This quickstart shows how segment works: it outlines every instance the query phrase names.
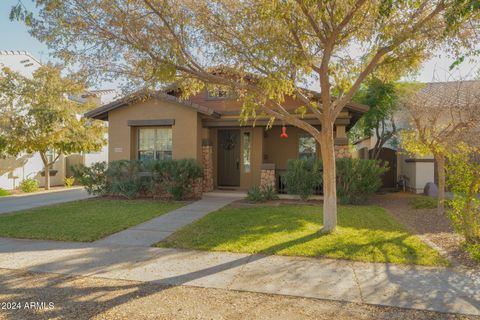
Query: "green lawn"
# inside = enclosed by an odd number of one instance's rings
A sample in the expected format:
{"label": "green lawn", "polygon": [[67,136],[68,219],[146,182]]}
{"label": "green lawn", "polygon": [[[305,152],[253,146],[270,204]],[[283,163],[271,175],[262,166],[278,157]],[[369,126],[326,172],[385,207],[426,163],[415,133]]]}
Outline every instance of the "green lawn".
{"label": "green lawn", "polygon": [[382,208],[370,206],[340,206],[338,214],[338,227],[335,233],[320,236],[317,232],[322,226],[322,208],[317,206],[281,206],[279,207],[244,208],[226,208],[210,214],[195,223],[185,227],[156,245],[162,247],[190,248],[206,250],[318,257],[326,257],[371,262],[384,262],[426,265],[448,265],[448,262],[435,251],[409,232]]}
{"label": "green lawn", "polygon": [[78,241],[88,242],[102,238],[108,235],[125,229],[166,213],[184,205],[179,202],[165,202],[142,200],[120,200],[91,199],[87,200],[76,201],[21,211],[0,215],[0,237],[8,237],[51,240]]}

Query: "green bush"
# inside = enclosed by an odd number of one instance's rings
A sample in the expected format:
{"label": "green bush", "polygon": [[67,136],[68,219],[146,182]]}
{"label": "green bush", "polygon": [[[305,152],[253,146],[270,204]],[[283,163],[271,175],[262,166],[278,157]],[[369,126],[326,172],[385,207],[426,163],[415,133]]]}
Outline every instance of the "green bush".
{"label": "green bush", "polygon": [[369,160],[346,158],[341,158],[336,160],[337,182],[337,194],[341,203],[348,204],[358,204],[365,203],[369,196],[378,190],[382,184],[382,176],[388,169],[387,165],[375,160]]}
{"label": "green bush", "polygon": [[247,200],[250,202],[255,203],[259,202],[275,200],[279,199],[278,195],[276,194],[275,190],[272,186],[268,186],[263,190],[258,186],[254,186],[247,190]]}
{"label": "green bush", "polygon": [[125,160],[113,161],[108,165],[104,162],[94,164],[90,167],[81,166],[73,169],[74,175],[82,185],[84,185],[90,194],[99,195],[109,194],[118,195],[131,199],[137,197],[141,194],[149,194],[153,196],[163,196],[166,194],[177,200],[181,200],[191,196],[192,191],[195,180],[202,177],[203,172],[202,168],[195,160],[189,159],[183,159],[181,160],[145,161],[133,160]]}
{"label": "green bush", "polygon": [[447,176],[447,184],[454,195],[453,199],[449,201],[449,207],[448,212],[456,231],[464,236],[466,241],[467,247],[471,248],[469,252],[472,256],[479,257],[480,237],[480,199],[478,195],[480,192],[480,167],[479,154],[467,147],[460,145],[457,151],[449,156],[446,170]]}
{"label": "green bush", "polygon": [[0,197],[2,196],[6,196],[10,195],[10,192],[2,188],[0,188]]}
{"label": "green bush", "polygon": [[20,184],[20,189],[22,192],[29,193],[37,191],[39,188],[39,186],[38,181],[32,178],[27,178],[29,179],[24,179]]}
{"label": "green bush", "polygon": [[74,176],[80,184],[84,186],[87,192],[92,195],[106,195],[109,191],[109,185],[106,174],[107,168],[107,162],[98,162],[93,164],[89,167],[82,165],[78,166],[74,166],[71,168]]}
{"label": "green bush", "polygon": [[142,169],[142,163],[137,160],[120,160],[111,162],[106,172],[107,178],[109,185],[109,193],[123,196],[128,199],[132,199],[136,198],[144,186],[140,173]]}
{"label": "green bush", "polygon": [[438,200],[439,199],[427,196],[419,196],[414,198],[409,201],[410,206],[416,209],[432,209],[437,208]]}
{"label": "green bush", "polygon": [[64,186],[68,188],[69,188],[73,186],[75,182],[75,178],[73,177],[65,177],[64,180]]}
{"label": "green bush", "polygon": [[477,262],[480,263],[480,244],[465,244],[465,249],[469,254],[472,259]]}
{"label": "green bush", "polygon": [[274,187],[270,186],[267,186],[261,193],[264,200],[268,201],[272,200],[276,200],[280,198],[278,196],[276,193]]}
{"label": "green bush", "polygon": [[259,186],[254,186],[247,190],[247,200],[250,202],[254,203],[264,201],[264,198]]}
{"label": "green bush", "polygon": [[298,159],[292,159],[287,161],[287,170],[283,178],[286,187],[287,193],[299,195],[302,200],[306,200],[314,193],[315,187],[322,184],[322,161],[315,159],[302,160]]}
{"label": "green bush", "polygon": [[166,160],[147,163],[148,167],[153,167],[153,175],[154,181],[167,191],[168,193],[172,195],[174,200],[181,200],[191,195],[193,189],[193,185],[197,179],[202,177],[203,175],[202,167],[198,163],[198,162],[192,159],[183,159],[179,160]]}

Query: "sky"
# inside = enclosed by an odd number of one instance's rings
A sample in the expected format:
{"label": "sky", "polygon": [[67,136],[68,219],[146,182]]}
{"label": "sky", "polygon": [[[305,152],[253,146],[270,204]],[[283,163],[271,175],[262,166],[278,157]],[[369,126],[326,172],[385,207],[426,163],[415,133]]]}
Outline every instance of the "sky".
{"label": "sky", "polygon": [[[8,20],[11,7],[16,4],[18,0],[0,0],[0,50],[15,50],[26,51],[42,62],[52,61],[47,47],[29,34],[26,26],[22,23]],[[422,82],[443,81],[455,80],[474,77],[480,66],[480,60],[476,61],[466,61],[460,65],[458,69],[453,72],[449,72],[449,66],[453,63],[454,59],[440,52],[435,54],[440,56],[435,58],[425,63],[423,67],[417,75],[405,79],[410,81],[414,80]],[[24,0],[25,5],[34,7],[29,0]],[[104,84],[100,87],[115,87],[115,84]]]}

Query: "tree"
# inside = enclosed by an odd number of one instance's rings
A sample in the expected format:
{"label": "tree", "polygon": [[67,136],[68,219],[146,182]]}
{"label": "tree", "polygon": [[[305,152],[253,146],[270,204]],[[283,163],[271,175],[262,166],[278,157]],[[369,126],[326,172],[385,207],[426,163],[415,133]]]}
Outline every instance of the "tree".
{"label": "tree", "polygon": [[450,154],[448,158],[448,169],[447,174],[449,186],[454,193],[454,197],[451,203],[450,215],[455,229],[465,237],[467,246],[471,246],[470,251],[475,250],[475,245],[478,258],[480,258],[480,200],[478,196],[480,189],[480,153],[478,147],[473,147],[463,143],[455,147],[455,152]]}
{"label": "tree", "polygon": [[401,98],[402,105],[407,112],[411,125],[411,129],[407,129],[401,133],[401,143],[403,148],[410,153],[418,155],[433,155],[437,165],[438,185],[438,213],[443,214],[445,210],[445,172],[446,158],[459,144],[472,142],[478,136],[480,116],[480,81],[459,81],[448,83],[432,83],[414,88],[413,92],[407,93]]}
{"label": "tree", "polygon": [[396,86],[395,82],[386,82],[374,77],[370,80],[366,81],[364,86],[359,90],[355,100],[370,107],[369,111],[357,122],[350,132],[350,138],[358,139],[375,136],[375,144],[372,150],[372,154],[371,158],[377,160],[383,147],[389,141],[395,144],[397,129],[394,117],[398,101]]}
{"label": "tree", "polygon": [[[226,86],[236,91],[243,102],[242,119],[265,117],[280,119],[309,133],[319,142],[324,166],[324,232],[335,230],[337,222],[337,207],[334,144],[334,123],[339,114],[356,93],[365,79],[374,71],[383,74],[394,72],[400,74],[418,67],[438,45],[448,39],[450,44],[465,46],[476,42],[456,40],[476,36],[471,29],[458,27],[479,17],[476,8],[462,4],[460,0],[376,1],[356,0],[334,1],[291,0],[281,1],[188,0],[184,1],[160,0],[37,0],[38,17],[12,10],[12,18],[28,17],[27,22],[32,28],[32,34],[48,44],[65,63],[80,65],[91,78],[127,78],[130,86],[157,87],[159,83],[177,81],[186,97],[206,86]],[[284,109],[285,96],[294,96],[303,105],[294,112]],[[314,115],[321,123],[321,129],[306,123],[301,116],[307,112]],[[318,80],[316,92],[308,91],[301,87]],[[453,12],[450,8],[454,2],[465,9]]]}
{"label": "tree", "polygon": [[58,159],[62,155],[81,152],[99,151],[106,142],[104,138],[105,128],[101,123],[79,116],[94,106],[91,102],[80,103],[69,99],[69,95],[79,96],[85,92],[84,87],[78,82],[68,78],[62,78],[60,69],[47,64],[34,72],[31,79],[22,76],[4,67],[0,76],[0,141],[2,141],[0,153],[6,156],[16,156],[22,153],[30,154],[38,152],[44,165],[45,183],[45,188],[50,189],[50,178],[49,169]]}

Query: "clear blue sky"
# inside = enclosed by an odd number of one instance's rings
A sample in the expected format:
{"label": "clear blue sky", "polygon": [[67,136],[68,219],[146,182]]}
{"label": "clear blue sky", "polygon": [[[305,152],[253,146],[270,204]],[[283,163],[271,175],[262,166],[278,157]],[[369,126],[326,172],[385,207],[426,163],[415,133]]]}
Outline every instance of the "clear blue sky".
{"label": "clear blue sky", "polygon": [[[0,0],[0,50],[23,50],[27,51],[42,62],[46,62],[51,60],[47,47],[31,36],[28,32],[24,24],[20,22],[13,22],[9,20],[9,15],[11,7],[16,4],[18,0]],[[478,70],[480,65],[479,61],[468,61],[463,63],[454,75],[453,79],[449,78],[448,68],[454,59],[442,55],[442,57],[433,59],[427,62],[419,73],[415,78],[410,80],[416,80],[424,82],[429,82],[433,80],[440,81],[454,80],[456,78],[469,76],[470,78],[474,76]],[[22,0],[25,5],[34,9],[34,6],[30,0]]]}
{"label": "clear blue sky", "polygon": [[[36,58],[44,62],[49,60],[47,47],[34,38],[28,33],[27,29],[23,23],[9,20],[9,15],[11,7],[17,3],[17,0],[0,0],[0,50],[16,50],[27,51],[30,53]],[[23,0],[25,4],[33,9],[35,7],[30,0]]]}

